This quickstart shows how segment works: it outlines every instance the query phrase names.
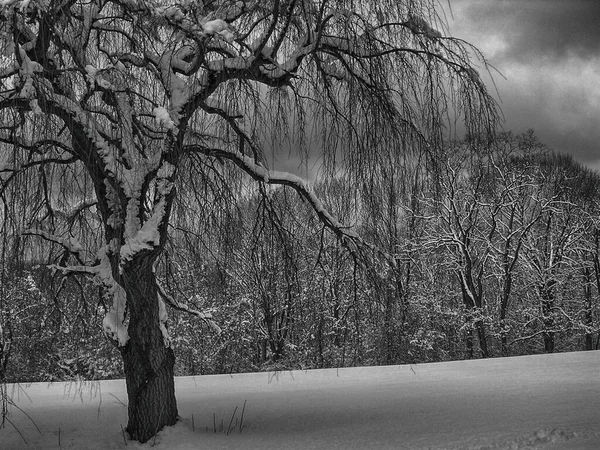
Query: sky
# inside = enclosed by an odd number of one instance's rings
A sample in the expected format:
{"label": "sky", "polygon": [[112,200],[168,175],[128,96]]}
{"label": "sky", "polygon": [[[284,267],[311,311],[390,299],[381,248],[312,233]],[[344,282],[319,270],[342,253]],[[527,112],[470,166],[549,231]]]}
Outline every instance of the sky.
{"label": "sky", "polygon": [[[481,50],[487,59],[501,74],[491,72],[499,94],[499,103],[505,119],[504,129],[519,133],[532,127],[541,141],[555,150],[571,154],[577,160],[600,171],[600,0],[450,0],[451,15],[446,0],[439,0],[446,10],[450,34],[466,40]],[[494,94],[496,90],[488,78],[488,86]]]}

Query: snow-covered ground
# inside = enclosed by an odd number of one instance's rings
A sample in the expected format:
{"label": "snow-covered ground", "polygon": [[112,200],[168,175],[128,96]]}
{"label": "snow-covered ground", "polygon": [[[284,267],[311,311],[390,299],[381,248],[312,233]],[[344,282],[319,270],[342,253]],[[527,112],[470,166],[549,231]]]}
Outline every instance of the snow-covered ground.
{"label": "snow-covered ground", "polygon": [[146,449],[150,448],[175,450],[190,449],[542,449],[600,449],[600,351],[414,365],[191,377],[177,378],[176,385],[181,423],[161,432],[156,439],[144,445],[125,441],[121,428],[126,426],[125,386],[122,380],[79,384],[63,383],[8,386],[17,406],[27,413],[40,430],[21,412],[13,406],[10,418],[23,437],[9,424],[0,431],[0,449]]}

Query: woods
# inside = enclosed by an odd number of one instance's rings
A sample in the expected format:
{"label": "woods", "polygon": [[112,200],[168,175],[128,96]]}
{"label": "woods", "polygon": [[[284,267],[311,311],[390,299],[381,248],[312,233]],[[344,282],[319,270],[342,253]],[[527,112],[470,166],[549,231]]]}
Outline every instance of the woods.
{"label": "woods", "polygon": [[[506,134],[489,148],[468,149],[464,142],[450,147],[451,156],[437,174],[414,161],[408,166],[398,166],[396,175],[376,178],[380,184],[369,188],[386,206],[377,210],[340,179],[314,187],[331,212],[345,221],[354,218],[356,232],[394,256],[393,261],[373,252],[368,264],[353,256],[313,215],[310,207],[285,189],[254,190],[229,209],[219,209],[213,220],[203,220],[187,206],[187,196],[181,194],[175,208],[197,227],[193,232],[180,226],[170,236],[156,270],[161,285],[178,298],[189,299],[194,309],[210,311],[221,333],[181,310],[172,314],[168,325],[178,359],[174,370],[181,375],[439,361],[464,358],[508,356],[555,351],[596,349],[598,345],[598,302],[599,290],[597,213],[599,177],[570,158],[549,152],[531,133],[519,136]],[[22,298],[12,303],[37,309],[29,314],[52,315],[60,322],[43,331],[19,328],[28,323],[15,313],[16,348],[10,377],[26,372],[33,379],[118,376],[122,370],[109,359],[110,349],[105,346],[103,354],[72,342],[77,335],[97,336],[102,318],[93,308],[98,294],[87,284],[74,291],[75,279],[66,281],[61,301],[52,288],[41,291],[43,285],[52,286],[52,273],[42,267],[33,270],[29,267],[20,274]],[[52,339],[67,347],[61,352],[47,348],[53,359],[35,363],[40,354],[23,345],[27,335],[39,336],[38,345]],[[79,312],[73,311],[82,298],[88,299]]]}
{"label": "woods", "polygon": [[[495,132],[499,113],[474,64],[486,68],[484,56],[463,41],[447,36],[445,22],[432,2],[267,1],[156,2],[134,1],[6,1],[1,10],[0,170],[2,210],[1,337],[3,378],[126,377],[130,438],[144,442],[178,419],[173,377],[179,374],[417,362],[534,352],[598,346],[598,300],[597,176],[568,158],[547,152],[532,134],[516,137]],[[300,175],[320,161],[310,181]]]}

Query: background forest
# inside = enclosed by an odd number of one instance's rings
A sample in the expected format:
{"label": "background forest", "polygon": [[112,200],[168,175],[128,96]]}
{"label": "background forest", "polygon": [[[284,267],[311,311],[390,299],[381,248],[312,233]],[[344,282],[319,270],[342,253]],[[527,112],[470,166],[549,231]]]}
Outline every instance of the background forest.
{"label": "background forest", "polygon": [[[368,244],[359,249],[328,231],[294,191],[253,184],[238,176],[239,189],[231,189],[231,178],[216,176],[228,168],[211,169],[212,179],[187,172],[173,212],[178,227],[170,228],[167,249],[155,270],[164,287],[197,309],[210,312],[218,328],[186,312],[172,311],[168,324],[177,356],[176,375],[183,375],[413,363],[599,348],[600,248],[600,177],[566,155],[551,152],[530,132],[521,135],[503,134],[491,142],[474,139],[445,145],[441,151],[390,157],[389,164],[368,173],[361,185],[351,184],[343,175],[320,182],[316,175],[315,191],[338,221],[347,224]],[[47,264],[63,265],[72,255],[61,246],[25,232],[37,223],[58,218],[69,227],[65,234],[101,240],[95,203],[68,195],[79,176],[75,171],[43,175],[51,166],[40,165],[40,173],[10,185],[3,194],[0,297],[1,361],[8,382],[123,377],[122,363],[113,353],[117,351],[102,333],[102,320],[108,308],[95,284],[48,268]],[[62,202],[50,208],[45,200],[52,190]],[[50,187],[44,180],[56,180]]]}

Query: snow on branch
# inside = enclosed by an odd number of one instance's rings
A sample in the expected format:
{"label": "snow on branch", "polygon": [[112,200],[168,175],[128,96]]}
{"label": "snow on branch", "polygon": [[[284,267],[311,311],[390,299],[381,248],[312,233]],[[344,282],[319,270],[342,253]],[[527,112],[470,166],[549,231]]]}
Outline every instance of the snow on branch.
{"label": "snow on branch", "polygon": [[203,320],[209,326],[218,334],[222,332],[221,328],[212,320],[212,316],[210,313],[202,312],[195,310],[184,304],[179,303],[175,298],[167,293],[161,284],[157,282],[158,290],[161,297],[173,308],[193,315]]}
{"label": "snow on branch", "polygon": [[152,215],[132,237],[126,237],[125,242],[121,248],[120,252],[121,262],[122,265],[128,261],[132,260],[136,254],[143,250],[151,250],[160,244],[160,235],[158,228],[165,215],[165,209],[166,201],[163,196],[154,208]]}
{"label": "snow on branch", "polygon": [[341,239],[343,243],[349,247],[351,251],[355,251],[358,245],[365,245],[364,241],[359,237],[357,233],[349,229],[332,216],[307,182],[307,181],[296,175],[286,172],[270,170],[260,163],[236,150],[229,150],[210,148],[205,147],[201,145],[187,145],[184,150],[190,152],[195,152],[204,154],[208,156],[220,157],[231,161],[256,180],[268,184],[288,186],[295,190],[299,195],[309,203],[323,224],[337,235]]}
{"label": "snow on branch", "polygon": [[113,280],[113,285],[109,290],[109,295],[112,296],[113,304],[103,319],[103,328],[104,332],[107,336],[115,341],[117,341],[119,346],[125,346],[129,339],[127,328],[126,319],[125,321],[127,308],[126,301],[126,292],[120,285]]}
{"label": "snow on branch", "polygon": [[168,202],[173,193],[174,185],[171,179],[175,171],[175,166],[165,161],[164,160],[156,174],[156,194],[155,203],[151,215],[140,227],[138,221],[137,210],[139,206],[139,191],[135,192],[136,196],[132,197],[128,203],[127,223],[125,237],[125,241],[120,250],[120,265],[122,266],[133,259],[136,254],[144,250],[151,250],[160,245],[161,235],[159,229],[167,214]]}
{"label": "snow on branch", "polygon": [[84,249],[77,239],[73,237],[66,238],[54,235],[46,231],[39,229],[30,228],[23,231],[22,234],[25,235],[34,235],[39,236],[48,241],[56,243],[62,246],[68,251],[76,256],[78,260],[82,261]]}
{"label": "snow on branch", "polygon": [[229,25],[225,21],[221,19],[216,19],[207,22],[203,24],[204,32],[209,35],[213,35],[215,34],[219,35],[228,42],[232,42],[235,37],[231,30]]}
{"label": "snow on branch", "polygon": [[28,7],[31,0],[0,0],[0,6],[4,6],[7,7],[17,3],[19,3],[19,9],[21,12],[25,10]]}
{"label": "snow on branch", "polygon": [[[112,151],[109,144],[108,139],[114,139],[114,136],[110,133],[97,121],[93,119],[89,113],[82,108],[79,104],[68,98],[55,93],[53,89],[47,89],[44,94],[46,102],[52,105],[80,126],[88,138],[92,141],[97,152],[97,156],[102,162],[102,166],[107,173],[115,174],[125,172],[125,177],[127,172],[124,166],[119,164]],[[86,153],[80,153],[78,155],[82,160],[86,160],[90,155]],[[85,152],[87,149],[81,151]]]}
{"label": "snow on branch", "polygon": [[441,38],[442,36],[441,32],[434,28],[422,17],[410,14],[408,17],[408,20],[403,24],[413,32],[413,33],[418,34],[423,34],[431,39]]}
{"label": "snow on branch", "polygon": [[50,269],[57,270],[65,274],[77,274],[91,277],[93,282],[102,287],[107,298],[112,299],[112,303],[111,307],[103,319],[103,330],[108,337],[117,342],[119,346],[125,346],[129,339],[126,320],[127,310],[127,299],[125,289],[113,278],[110,262],[104,245],[97,253],[97,257],[100,262],[93,266],[82,265],[80,266],[66,266],[49,265]]}
{"label": "snow on branch", "polygon": [[161,125],[168,129],[173,129],[176,127],[175,123],[171,118],[169,113],[167,109],[163,107],[157,107],[153,109],[153,114],[157,122]]}
{"label": "snow on branch", "polygon": [[97,200],[86,200],[84,199],[66,208],[58,209],[60,208],[53,207],[54,213],[64,218],[67,222],[71,222],[75,220],[80,213],[86,209],[92,208],[97,205]]}

